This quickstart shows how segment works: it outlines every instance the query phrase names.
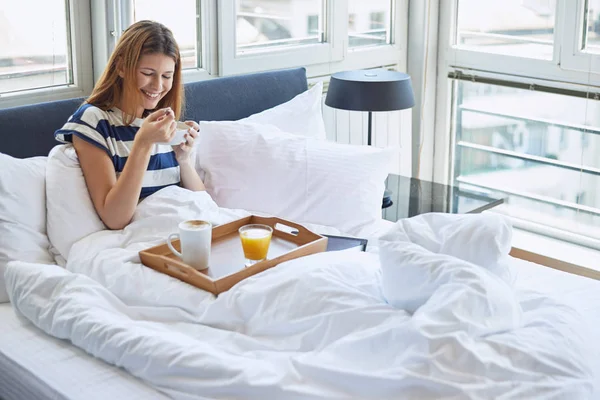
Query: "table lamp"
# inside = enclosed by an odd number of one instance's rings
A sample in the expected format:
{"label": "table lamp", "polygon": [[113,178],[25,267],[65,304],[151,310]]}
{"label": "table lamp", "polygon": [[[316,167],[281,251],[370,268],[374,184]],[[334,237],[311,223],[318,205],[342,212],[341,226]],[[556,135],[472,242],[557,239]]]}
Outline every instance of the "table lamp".
{"label": "table lamp", "polygon": [[[410,76],[404,73],[382,69],[374,69],[372,70],[357,70],[334,73],[331,77],[326,97],[325,104],[333,108],[354,111],[368,112],[368,127],[367,144],[372,145],[372,113],[408,109],[414,106],[414,96]],[[386,190],[383,200],[382,208],[389,207],[392,203],[390,196],[390,192]]]}

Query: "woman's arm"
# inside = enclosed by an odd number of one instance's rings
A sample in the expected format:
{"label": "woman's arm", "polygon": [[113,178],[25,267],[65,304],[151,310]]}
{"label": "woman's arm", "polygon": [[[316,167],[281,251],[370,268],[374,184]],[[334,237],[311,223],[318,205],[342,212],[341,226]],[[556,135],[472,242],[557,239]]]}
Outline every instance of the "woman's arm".
{"label": "woman's arm", "polygon": [[171,111],[167,115],[165,110],[159,110],[149,116],[136,135],[132,148],[124,168],[118,179],[112,161],[105,151],[74,135],[73,139],[88,190],[95,208],[100,217],[106,226],[111,229],[122,229],[130,222],[138,203],[144,177],[150,158],[154,142],[169,141],[173,135],[175,128],[175,123]]}
{"label": "woman's arm", "polygon": [[150,159],[152,145],[143,144],[134,142],[133,147],[119,179],[117,179],[114,165],[105,151],[74,135],[73,141],[93,204],[97,212],[104,223],[109,229],[122,229],[129,223],[135,211],[138,202],[144,175]]}
{"label": "woman's arm", "polygon": [[177,160],[180,166],[180,170],[181,186],[189,190],[196,191],[202,191],[206,190],[204,185],[193,164],[191,157],[193,151],[194,141],[198,136],[199,125],[195,122],[191,121],[184,122],[190,127],[186,136],[186,142],[178,146],[174,149]]}
{"label": "woman's arm", "polygon": [[185,188],[194,191],[202,191],[206,190],[204,185],[200,177],[192,164],[191,160],[187,159],[189,160],[179,164],[180,166],[181,185]]}

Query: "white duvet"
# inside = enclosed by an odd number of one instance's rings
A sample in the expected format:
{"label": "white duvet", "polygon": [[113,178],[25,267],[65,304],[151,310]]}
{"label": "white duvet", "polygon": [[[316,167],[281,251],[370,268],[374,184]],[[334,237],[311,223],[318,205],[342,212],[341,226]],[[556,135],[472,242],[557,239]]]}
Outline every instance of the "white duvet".
{"label": "white duvet", "polygon": [[103,231],[84,238],[72,247],[66,267],[14,262],[6,270],[6,284],[14,307],[48,334],[68,340],[104,361],[119,366],[175,399],[233,398],[258,399],[590,399],[593,387],[584,338],[577,333],[581,318],[572,310],[534,293],[516,294],[504,262],[510,241],[510,228],[499,218],[487,216],[456,216],[432,214],[399,222],[364,254],[350,251],[322,253],[287,262],[244,281],[217,297],[140,265],[138,255],[140,250],[159,243],[185,218],[203,218],[218,224],[246,215],[246,211],[219,209],[206,194],[168,187],[140,203],[133,222],[123,231]]}

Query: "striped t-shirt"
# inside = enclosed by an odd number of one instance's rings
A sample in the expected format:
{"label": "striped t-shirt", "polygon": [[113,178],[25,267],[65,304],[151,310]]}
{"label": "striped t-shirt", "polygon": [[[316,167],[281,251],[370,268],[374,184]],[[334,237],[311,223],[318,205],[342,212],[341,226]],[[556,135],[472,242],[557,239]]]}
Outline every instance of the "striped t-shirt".
{"label": "striped t-shirt", "polygon": [[[72,115],[64,126],[55,132],[55,138],[61,143],[72,143],[72,136],[75,135],[104,150],[112,160],[118,178],[124,167],[133,145],[134,138],[144,119],[136,118],[128,127],[123,123],[123,112],[116,107],[106,111],[89,104],[84,104]],[[180,184],[180,169],[173,150],[170,145],[155,144],[153,148],[148,166],[143,179],[140,200],[167,186]]]}

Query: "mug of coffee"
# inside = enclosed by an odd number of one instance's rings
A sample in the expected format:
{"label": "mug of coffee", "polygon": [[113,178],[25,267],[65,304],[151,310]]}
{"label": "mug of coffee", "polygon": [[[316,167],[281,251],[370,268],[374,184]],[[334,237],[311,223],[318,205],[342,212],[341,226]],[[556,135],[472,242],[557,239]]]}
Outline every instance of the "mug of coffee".
{"label": "mug of coffee", "polygon": [[[204,270],[208,268],[211,248],[212,230],[212,223],[200,220],[189,220],[181,222],[178,226],[179,233],[170,234],[167,239],[167,244],[170,250],[184,262],[197,270]],[[172,240],[179,237],[181,252],[177,251],[172,244]]]}

